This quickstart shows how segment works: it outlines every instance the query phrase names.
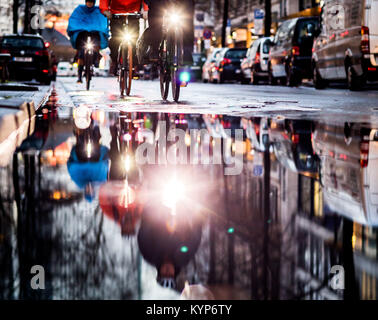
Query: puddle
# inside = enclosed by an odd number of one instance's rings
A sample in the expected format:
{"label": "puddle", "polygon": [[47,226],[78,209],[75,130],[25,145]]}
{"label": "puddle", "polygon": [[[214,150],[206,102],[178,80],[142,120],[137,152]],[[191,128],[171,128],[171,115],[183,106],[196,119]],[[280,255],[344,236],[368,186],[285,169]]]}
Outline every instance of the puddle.
{"label": "puddle", "polygon": [[[5,299],[175,299],[193,294],[196,298],[239,299],[343,299],[345,293],[367,298],[365,281],[366,274],[375,285],[377,273],[378,177],[378,136],[376,127],[362,123],[332,124],[310,119],[297,120],[282,116],[245,118],[220,115],[137,112],[110,112],[84,105],[61,112],[59,107],[59,97],[54,97],[37,114],[34,131],[17,149],[9,162],[0,169],[0,257],[2,264],[0,271],[0,298]],[[333,276],[329,272],[334,265],[342,265],[347,280],[357,283],[354,289],[339,290],[326,280]],[[32,265],[44,266],[46,290],[31,290],[29,279]],[[164,283],[174,285],[170,291],[162,287]],[[316,290],[318,283],[328,283],[320,290]]]}

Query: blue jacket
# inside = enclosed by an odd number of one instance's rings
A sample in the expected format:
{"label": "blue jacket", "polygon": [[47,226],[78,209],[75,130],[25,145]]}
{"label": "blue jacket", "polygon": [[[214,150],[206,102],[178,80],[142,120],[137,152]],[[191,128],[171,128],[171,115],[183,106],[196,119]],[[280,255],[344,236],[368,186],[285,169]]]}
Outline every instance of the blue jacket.
{"label": "blue jacket", "polygon": [[108,25],[108,21],[106,17],[101,13],[99,7],[95,6],[89,9],[86,5],[79,5],[73,12],[69,19],[69,25],[68,23],[67,33],[70,39],[72,45],[76,50],[76,41],[79,33],[85,31],[89,32],[93,32],[97,31],[100,35],[101,44],[101,49],[105,49],[108,45],[109,30]]}

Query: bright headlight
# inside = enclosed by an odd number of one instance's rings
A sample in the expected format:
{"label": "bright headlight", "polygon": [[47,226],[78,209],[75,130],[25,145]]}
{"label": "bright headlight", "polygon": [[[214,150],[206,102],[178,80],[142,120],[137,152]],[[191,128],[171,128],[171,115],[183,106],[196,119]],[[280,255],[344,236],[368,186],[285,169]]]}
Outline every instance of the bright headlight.
{"label": "bright headlight", "polygon": [[133,37],[132,38],[132,34],[128,33],[126,33],[123,35],[123,39],[125,42],[129,42],[131,41]]}
{"label": "bright headlight", "polygon": [[92,42],[87,42],[86,44],[86,48],[89,50],[93,49],[94,46]]}
{"label": "bright headlight", "polygon": [[180,15],[176,13],[171,13],[169,17],[169,20],[171,24],[179,24],[181,19]]}

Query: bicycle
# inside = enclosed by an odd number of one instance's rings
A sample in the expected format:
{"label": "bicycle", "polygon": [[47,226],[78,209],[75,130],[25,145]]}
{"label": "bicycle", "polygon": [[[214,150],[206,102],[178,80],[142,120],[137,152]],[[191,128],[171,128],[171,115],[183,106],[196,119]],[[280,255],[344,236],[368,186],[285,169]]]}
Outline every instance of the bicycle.
{"label": "bicycle", "polygon": [[86,89],[89,90],[90,86],[90,82],[92,78],[94,72],[93,67],[94,46],[94,44],[91,40],[91,36],[88,36],[87,41],[85,44],[84,51],[84,72],[86,80]]}
{"label": "bicycle", "polygon": [[123,38],[119,46],[118,51],[117,63],[118,71],[118,79],[120,87],[120,94],[123,98],[125,94],[129,97],[131,90],[131,85],[133,77],[133,42],[132,44],[133,35],[129,32],[128,28],[129,22],[129,17],[134,17],[137,19],[143,18],[143,14],[136,12],[134,13],[125,13],[115,14],[112,16],[119,17],[125,17],[123,25],[124,29],[124,33]]}
{"label": "bicycle", "polygon": [[159,72],[161,95],[163,100],[167,100],[169,92],[169,86],[171,82],[172,95],[175,102],[178,102],[180,94],[180,87],[186,87],[190,79],[190,76],[188,72],[184,72],[180,73],[180,69],[183,65],[183,32],[180,26],[180,16],[176,14],[174,9],[172,12],[165,11],[163,18],[163,36],[159,52]]}

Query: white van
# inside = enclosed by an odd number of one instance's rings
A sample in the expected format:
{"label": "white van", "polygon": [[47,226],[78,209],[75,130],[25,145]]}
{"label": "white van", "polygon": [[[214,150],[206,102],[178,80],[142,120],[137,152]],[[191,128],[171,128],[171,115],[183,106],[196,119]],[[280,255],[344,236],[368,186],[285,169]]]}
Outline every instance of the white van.
{"label": "white van", "polygon": [[[313,136],[313,148],[319,157],[321,162],[320,169],[320,181],[323,187],[323,192],[324,200],[331,210],[339,214],[347,217],[361,224],[372,226],[378,226],[378,130],[364,128],[357,124],[347,127],[323,124],[317,124]],[[345,132],[349,132],[346,136]]]}
{"label": "white van", "polygon": [[323,5],[321,14],[319,34],[314,43],[312,59],[313,77],[315,88],[320,89],[324,88],[329,81],[347,80],[350,90],[360,90],[366,81],[378,81],[378,0],[325,0]]}
{"label": "white van", "polygon": [[241,65],[242,75],[242,83],[247,83],[258,84],[259,81],[265,78],[266,80],[268,77],[268,68],[269,52],[271,44],[273,39],[269,37],[263,37],[254,41],[249,48],[246,55],[246,58],[244,58]]}

